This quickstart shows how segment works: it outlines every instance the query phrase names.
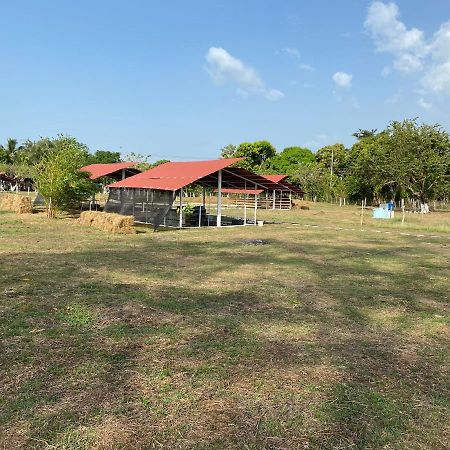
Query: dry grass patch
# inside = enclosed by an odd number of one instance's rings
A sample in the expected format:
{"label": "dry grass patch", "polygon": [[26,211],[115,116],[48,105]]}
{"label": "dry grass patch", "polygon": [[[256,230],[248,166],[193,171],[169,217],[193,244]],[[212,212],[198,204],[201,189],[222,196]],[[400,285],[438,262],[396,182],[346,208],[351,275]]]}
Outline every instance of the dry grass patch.
{"label": "dry grass patch", "polygon": [[[0,239],[3,264],[0,279],[0,448],[55,448],[68,450],[132,448],[177,449],[359,449],[446,448],[450,413],[449,302],[449,256],[447,239],[436,239],[432,245],[405,237],[304,227],[274,226],[141,233],[131,236],[88,231],[70,220],[48,220],[35,216],[2,214]],[[264,239],[270,244],[262,246],[242,246],[244,239]]]}

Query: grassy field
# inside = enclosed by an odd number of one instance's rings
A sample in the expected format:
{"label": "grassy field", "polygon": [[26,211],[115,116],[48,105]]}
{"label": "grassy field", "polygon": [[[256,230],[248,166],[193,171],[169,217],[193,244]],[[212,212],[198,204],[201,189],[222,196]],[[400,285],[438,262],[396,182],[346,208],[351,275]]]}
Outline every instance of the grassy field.
{"label": "grassy field", "polygon": [[[407,218],[407,223],[366,223],[361,232],[357,207],[339,208],[319,204],[309,211],[263,212],[264,219],[299,223],[257,227],[151,232],[143,227],[137,235],[125,236],[113,235],[80,226],[73,219],[48,220],[40,214],[19,216],[0,212],[0,448],[103,449],[135,448],[178,449],[447,449],[450,438],[450,254],[449,213]],[[247,245],[250,239],[263,239],[266,245]],[[411,235],[399,234],[406,228]]]}

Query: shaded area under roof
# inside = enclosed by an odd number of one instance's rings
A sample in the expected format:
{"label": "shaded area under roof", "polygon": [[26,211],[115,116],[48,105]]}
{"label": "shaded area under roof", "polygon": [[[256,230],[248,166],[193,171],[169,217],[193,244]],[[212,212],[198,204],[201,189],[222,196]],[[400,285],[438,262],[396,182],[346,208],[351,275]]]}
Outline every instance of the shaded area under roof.
{"label": "shaded area under roof", "polygon": [[[254,190],[256,189],[237,189],[227,188],[223,188],[221,193],[228,194],[241,194],[258,195],[264,192],[264,190],[262,189]],[[215,192],[217,192],[217,189],[215,189]]]}
{"label": "shaded area under roof", "polygon": [[89,178],[93,180],[106,176],[114,179],[121,180],[122,178],[122,170],[126,169],[126,175],[130,177],[137,174],[142,172],[134,167],[139,163],[133,162],[118,162],[120,163],[97,164],[93,164],[82,167],[80,171],[88,172],[90,174]]}

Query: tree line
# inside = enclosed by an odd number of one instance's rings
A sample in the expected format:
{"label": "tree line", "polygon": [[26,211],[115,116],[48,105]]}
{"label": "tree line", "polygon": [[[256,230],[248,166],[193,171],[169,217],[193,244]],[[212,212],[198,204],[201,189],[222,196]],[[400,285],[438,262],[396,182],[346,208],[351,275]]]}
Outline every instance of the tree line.
{"label": "tree line", "polygon": [[[21,144],[15,139],[10,138],[5,145],[0,145],[0,171],[16,179],[32,179],[35,186],[45,201],[49,218],[54,216],[57,211],[68,210],[79,207],[80,202],[89,198],[99,190],[99,184],[89,179],[89,175],[85,172],[79,172],[80,168],[90,164],[103,163],[114,163],[122,161],[120,152],[105,150],[97,150],[92,154],[86,145],[69,136],[61,135],[56,138],[44,138],[34,141],[28,140]],[[161,160],[151,164],[147,162],[150,156],[146,156],[136,153],[129,153],[124,159],[138,163],[138,167],[144,170],[167,161]],[[99,181],[105,184],[113,180],[103,179]]]}
{"label": "tree line", "polygon": [[375,203],[384,200],[408,199],[425,203],[431,200],[448,200],[450,196],[450,141],[448,132],[439,125],[419,124],[415,118],[402,121],[393,121],[383,130],[359,130],[352,135],[356,138],[355,144],[348,148],[339,143],[323,147],[314,153],[310,149],[299,147],[287,147],[279,153],[269,141],[247,142],[237,145],[229,145],[221,149],[221,157],[247,157],[238,164],[259,174],[278,173],[287,174],[292,182],[300,184],[310,199],[328,201],[338,198],[344,198],[354,202],[365,200]]}

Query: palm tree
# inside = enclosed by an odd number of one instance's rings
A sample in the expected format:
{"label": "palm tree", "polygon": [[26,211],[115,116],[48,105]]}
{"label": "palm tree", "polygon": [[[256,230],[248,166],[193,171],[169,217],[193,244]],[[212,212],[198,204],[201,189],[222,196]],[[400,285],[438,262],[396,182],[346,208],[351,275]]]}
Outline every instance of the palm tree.
{"label": "palm tree", "polygon": [[22,148],[22,146],[18,146],[18,142],[17,140],[12,138],[8,138],[6,146],[0,145],[0,161],[1,161],[7,164],[12,164],[14,163],[14,159],[16,155]]}

